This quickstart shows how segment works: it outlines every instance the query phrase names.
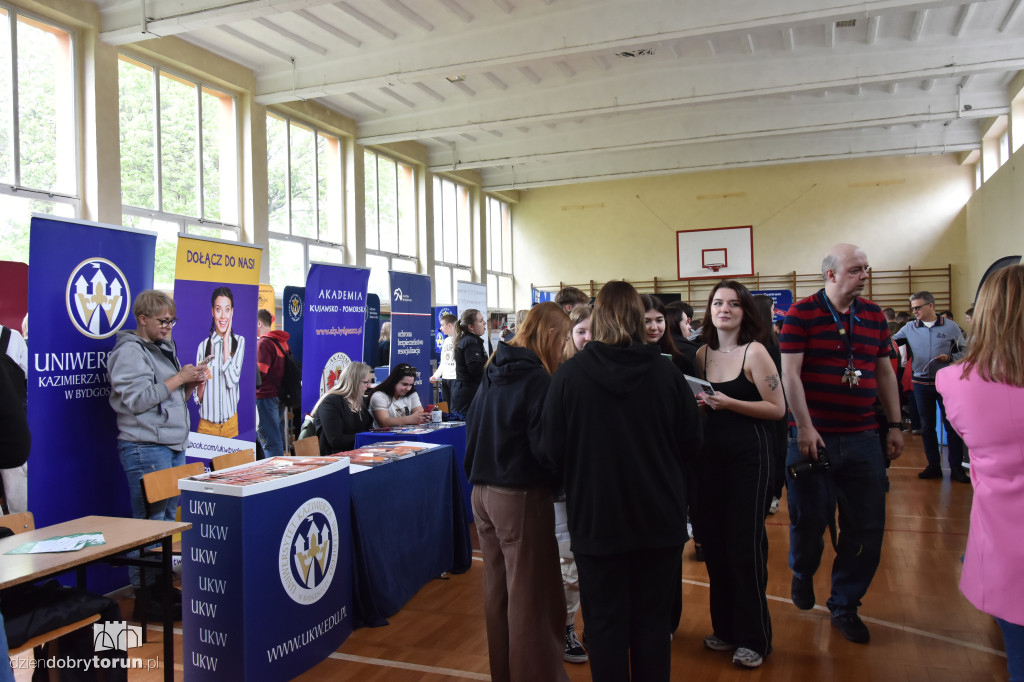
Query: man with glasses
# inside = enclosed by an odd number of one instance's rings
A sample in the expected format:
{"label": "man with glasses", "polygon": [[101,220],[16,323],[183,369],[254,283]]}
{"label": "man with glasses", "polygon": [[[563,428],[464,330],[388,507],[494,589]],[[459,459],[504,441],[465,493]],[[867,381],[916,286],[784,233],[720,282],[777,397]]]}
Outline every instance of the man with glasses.
{"label": "man with glasses", "polygon": [[969,484],[970,479],[962,467],[964,448],[963,441],[947,420],[941,396],[935,389],[935,376],[937,371],[962,355],[966,346],[964,335],[958,325],[950,319],[937,315],[933,293],[921,290],[910,297],[911,308],[916,320],[907,324],[892,337],[897,344],[909,346],[912,356],[912,378],[913,390],[920,417],[923,441],[928,464],[918,475],[920,479],[939,479],[943,478],[938,440],[936,431],[937,411],[941,411],[941,419],[946,431],[948,442],[947,454],[951,480]]}

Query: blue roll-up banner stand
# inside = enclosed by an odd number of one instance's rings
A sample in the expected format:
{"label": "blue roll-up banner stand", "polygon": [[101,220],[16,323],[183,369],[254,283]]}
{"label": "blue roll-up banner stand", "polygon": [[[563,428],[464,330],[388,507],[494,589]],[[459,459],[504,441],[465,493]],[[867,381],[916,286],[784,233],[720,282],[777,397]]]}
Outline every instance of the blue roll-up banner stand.
{"label": "blue roll-up banner stand", "polygon": [[302,405],[307,412],[313,409],[322,394],[331,388],[352,361],[363,361],[363,337],[369,274],[369,268],[364,268],[314,263],[310,267],[306,283],[305,309],[303,323]]}
{"label": "blue roll-up banner stand", "polygon": [[793,304],[793,291],[786,289],[781,290],[759,290],[749,292],[753,295],[766,295],[772,298],[775,309],[774,320],[783,320],[788,310]]}
{"label": "blue roll-up banner stand", "polygon": [[446,337],[444,333],[441,329],[441,317],[445,314],[451,314],[458,318],[458,314],[456,306],[438,306],[433,308],[433,332],[434,344],[431,355],[432,360],[439,361],[444,341]]}
{"label": "blue roll-up banner stand", "polygon": [[372,367],[378,364],[379,348],[380,322],[380,297],[376,294],[368,293],[366,304],[366,315],[364,331],[364,342],[363,361]]}
{"label": "blue roll-up banner stand", "polygon": [[415,367],[418,373],[415,388],[423,405],[432,404],[432,389],[428,379],[432,373],[430,362],[430,351],[432,344],[431,282],[429,276],[404,272],[390,271],[390,278],[392,294],[391,309],[391,367],[404,362]]}
{"label": "blue roll-up banner stand", "polygon": [[[108,353],[114,346],[117,332],[136,329],[136,321],[131,312],[135,295],[153,286],[156,237],[154,233],[42,215],[32,215],[30,226],[29,306],[32,326],[27,382],[28,419],[32,438],[27,498],[38,528],[89,515],[132,516],[128,487],[116,445],[118,429],[109,400]],[[128,584],[126,568],[90,567],[89,586],[103,593]]]}
{"label": "blue roll-up banner stand", "polygon": [[[274,458],[180,481],[182,520],[194,525],[182,535],[183,659],[185,680],[288,680],[315,666],[337,649],[352,632],[352,555],[348,458],[315,458],[316,466],[295,458]],[[301,473],[281,475],[293,467]]]}
{"label": "blue roll-up banner stand", "polygon": [[289,334],[289,348],[298,363],[303,363],[303,323],[305,287],[291,286],[286,286],[283,291],[282,299],[283,321],[282,329]]}
{"label": "blue roll-up banner stand", "polygon": [[534,306],[542,302],[552,301],[554,300],[555,294],[551,292],[544,291],[531,287],[531,306]]}

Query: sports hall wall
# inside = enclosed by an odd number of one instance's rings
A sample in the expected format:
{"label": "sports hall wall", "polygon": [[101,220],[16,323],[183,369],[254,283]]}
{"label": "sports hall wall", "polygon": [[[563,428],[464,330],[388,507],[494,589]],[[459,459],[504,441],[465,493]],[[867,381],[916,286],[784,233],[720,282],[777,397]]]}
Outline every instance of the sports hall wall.
{"label": "sports hall wall", "polygon": [[1019,151],[1010,157],[975,193],[967,203],[967,246],[965,259],[970,284],[967,301],[972,300],[976,291],[977,283],[989,265],[1001,256],[1024,255],[1024,173],[1016,168]]}
{"label": "sports hall wall", "polygon": [[[831,244],[844,240],[863,246],[874,269],[952,266],[953,305],[958,314],[970,304],[977,277],[968,277],[966,202],[970,199],[974,180],[974,166],[960,167],[957,155],[873,158],[727,170],[525,190],[513,213],[517,303],[528,300],[530,286],[620,278],[633,280],[676,279],[675,230],[753,225],[755,271],[766,274],[819,272],[822,256]],[[1017,193],[1018,209],[1024,199]]]}

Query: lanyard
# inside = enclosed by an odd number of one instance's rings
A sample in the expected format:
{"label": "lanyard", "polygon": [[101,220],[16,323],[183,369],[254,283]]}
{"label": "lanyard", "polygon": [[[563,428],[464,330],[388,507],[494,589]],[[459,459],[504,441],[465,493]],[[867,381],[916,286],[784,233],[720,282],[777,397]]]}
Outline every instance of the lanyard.
{"label": "lanyard", "polygon": [[838,335],[846,343],[848,354],[848,364],[841,381],[848,384],[851,388],[859,383],[861,372],[854,367],[853,338],[857,318],[855,309],[856,299],[850,304],[850,329],[848,333],[839,315],[823,289],[819,292],[835,322]]}

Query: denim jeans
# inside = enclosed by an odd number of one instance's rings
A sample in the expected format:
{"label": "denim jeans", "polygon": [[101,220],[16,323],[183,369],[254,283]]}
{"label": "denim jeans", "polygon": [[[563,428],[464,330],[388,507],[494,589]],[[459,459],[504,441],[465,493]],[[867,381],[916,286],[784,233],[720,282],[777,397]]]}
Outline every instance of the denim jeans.
{"label": "denim jeans", "polygon": [[[797,578],[810,579],[819,567],[824,546],[823,535],[836,510],[838,493],[844,494],[845,502],[839,504],[839,530],[837,555],[832,568],[832,590],[827,605],[832,614],[855,613],[873,578],[879,562],[885,522],[885,462],[877,433],[872,430],[857,433],[841,434],[821,433],[831,467],[828,471],[803,476],[795,480],[787,475],[788,503],[791,521],[789,565]],[[795,436],[790,439],[786,467],[803,460]]]}
{"label": "denim jeans", "polygon": [[284,433],[286,410],[286,406],[280,403],[279,397],[257,398],[256,403],[259,420],[257,433],[266,458],[284,455]]}
{"label": "denim jeans", "polygon": [[940,461],[940,451],[936,429],[936,423],[937,407],[941,409],[942,421],[946,431],[948,448],[947,455],[948,462],[951,472],[964,473],[962,466],[964,450],[964,444],[961,438],[948,422],[941,396],[933,384],[925,384],[913,383],[914,395],[920,417],[923,443],[929,468],[941,468]]}
{"label": "denim jeans", "polygon": [[997,622],[1002,630],[1004,645],[1008,660],[1009,682],[1024,682],[1024,626],[996,618]]}
{"label": "denim jeans", "polygon": [[[150,443],[142,443],[118,440],[117,443],[121,462],[127,476],[133,514],[134,518],[157,520],[175,520],[178,504],[178,497],[153,504],[148,515],[141,487],[141,478],[148,473],[185,464],[185,452],[173,450],[166,446]],[[129,569],[132,585],[139,587],[139,567],[132,566]],[[147,583],[152,583],[155,578],[152,571],[147,574]]]}

